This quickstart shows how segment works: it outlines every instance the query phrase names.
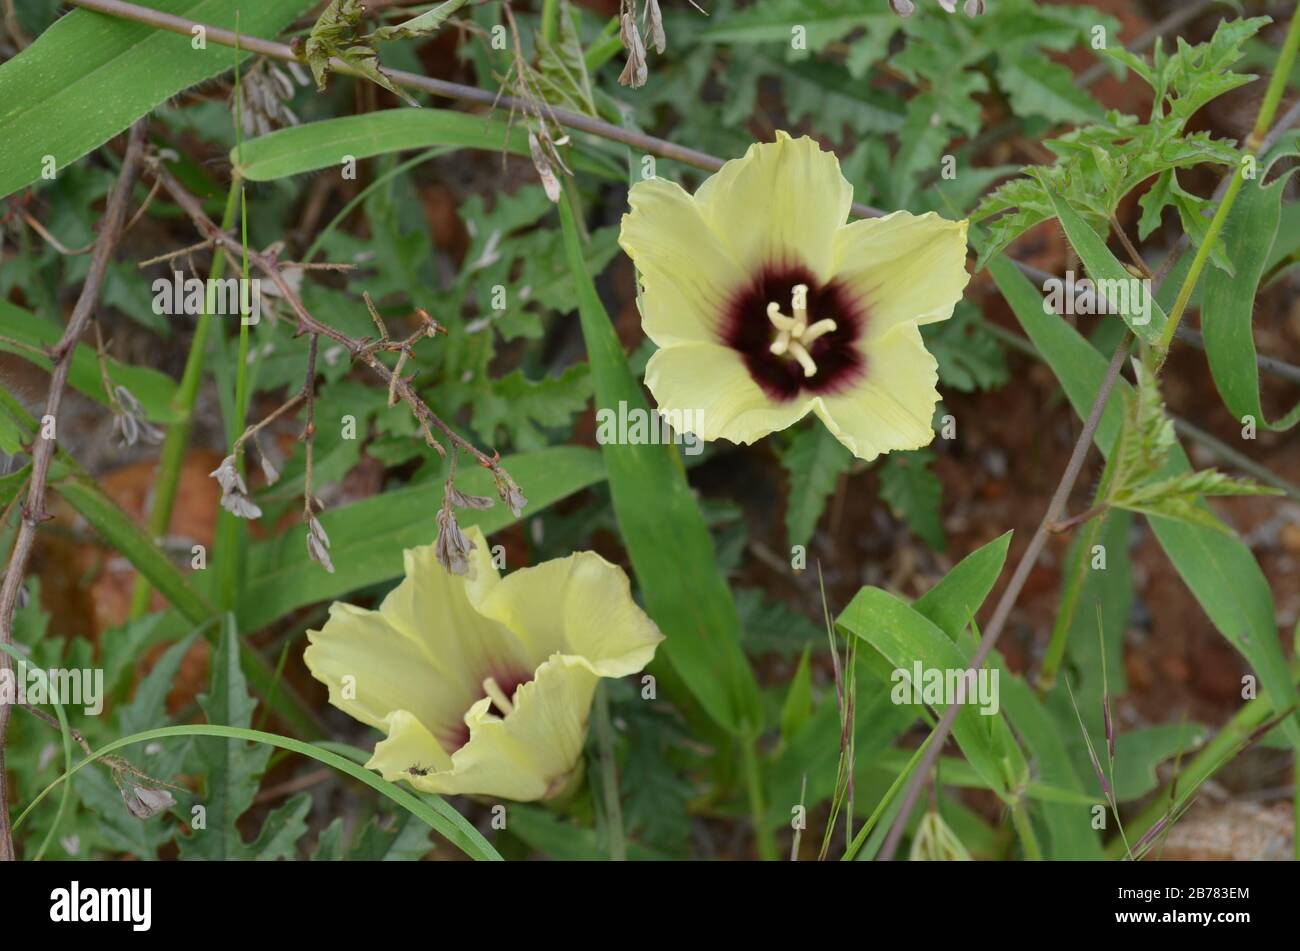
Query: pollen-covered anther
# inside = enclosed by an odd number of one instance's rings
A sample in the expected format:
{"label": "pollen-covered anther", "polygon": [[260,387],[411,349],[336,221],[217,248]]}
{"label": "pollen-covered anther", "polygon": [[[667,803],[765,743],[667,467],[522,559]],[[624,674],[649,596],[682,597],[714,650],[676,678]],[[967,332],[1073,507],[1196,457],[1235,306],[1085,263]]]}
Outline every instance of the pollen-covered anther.
{"label": "pollen-covered anther", "polygon": [[808,349],[820,337],[837,329],[837,323],[831,319],[824,319],[808,324],[807,299],[808,287],[804,284],[796,284],[792,290],[792,317],[782,314],[779,303],[769,302],[767,306],[767,316],[778,332],[776,338],[769,348],[774,355],[790,355],[803,367],[805,377],[813,377],[817,372],[817,366]]}

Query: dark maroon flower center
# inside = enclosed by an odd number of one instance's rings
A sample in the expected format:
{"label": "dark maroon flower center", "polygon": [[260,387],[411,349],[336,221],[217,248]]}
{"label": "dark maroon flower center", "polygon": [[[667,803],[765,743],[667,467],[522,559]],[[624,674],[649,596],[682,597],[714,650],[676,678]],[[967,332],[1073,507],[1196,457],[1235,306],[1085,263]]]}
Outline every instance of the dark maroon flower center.
{"label": "dark maroon flower center", "polygon": [[867,314],[859,297],[836,279],[823,284],[803,265],[777,264],[765,266],[748,285],[735,292],[726,303],[719,326],[720,341],[738,352],[752,377],[769,397],[780,403],[804,394],[826,394],[842,391],[859,379],[866,370],[864,357],[856,344],[865,329]]}
{"label": "dark maroon flower center", "polygon": [[[520,670],[491,671],[484,679],[490,677],[495,683],[497,689],[491,693],[481,684],[472,705],[485,697],[494,697],[488,713],[504,718],[510,711],[502,707],[496,696],[502,696],[508,704],[513,704],[516,689],[534,679],[532,673]],[[453,754],[467,743],[470,738],[469,728],[462,720],[440,731],[439,742],[449,754]]]}

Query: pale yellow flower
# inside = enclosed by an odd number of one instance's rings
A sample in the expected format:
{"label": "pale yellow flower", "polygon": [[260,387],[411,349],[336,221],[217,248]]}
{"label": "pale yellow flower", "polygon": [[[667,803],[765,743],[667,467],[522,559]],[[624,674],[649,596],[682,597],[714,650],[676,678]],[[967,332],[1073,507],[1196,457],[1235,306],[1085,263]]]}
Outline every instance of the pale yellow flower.
{"label": "pale yellow flower", "polygon": [[949,318],[969,278],[965,267],[967,222],[899,211],[881,218],[848,221],[853,195],[833,153],[823,151],[813,139],[777,133],[776,142],[752,145],[742,159],[729,161],[692,196],[674,183],[657,178],[637,183],[629,192],[630,213],[623,216],[620,243],[640,270],[642,327],[658,348],[646,368],[646,384],[667,417],[696,421],[686,427],[703,439],[748,443],[790,426],[812,411],[849,450],[865,460],[893,450],[918,448],[933,440],[932,415],[938,397],[936,363],[921,341],[920,325]]}
{"label": "pale yellow flower", "polygon": [[479,528],[465,531],[474,545],[469,576],[455,576],[440,567],[432,545],[405,551],[405,578],[375,611],[335,602],[323,630],[308,632],[307,667],[328,687],[330,702],[355,718],[386,733],[367,764],[392,782],[403,778],[422,791],[451,794],[479,794],[522,801],[553,798],[569,792],[581,778],[581,757],[594,690],[600,677],[620,677],[640,671],[650,660],[663,635],[632,599],[627,574],[595,553],[585,551],[499,576]]}

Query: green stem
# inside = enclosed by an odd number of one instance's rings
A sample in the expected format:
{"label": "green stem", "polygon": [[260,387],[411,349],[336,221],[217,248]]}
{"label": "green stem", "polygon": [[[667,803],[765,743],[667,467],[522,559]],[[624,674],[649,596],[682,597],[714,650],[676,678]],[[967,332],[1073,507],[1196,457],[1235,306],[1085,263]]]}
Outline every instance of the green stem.
{"label": "green stem", "polygon": [[1041,861],[1043,857],[1039,843],[1026,807],[1024,797],[1018,797],[1011,807],[1012,820],[1023,849],[1025,858],[1031,861]]}
{"label": "green stem", "polygon": [[1244,182],[1242,171],[1239,166],[1234,172],[1229,187],[1222,200],[1199,247],[1180,289],[1159,342],[1158,368],[1168,351],[1177,328],[1225,221]]}
{"label": "green stem", "polygon": [[[1158,361],[1163,363],[1179,323],[1229,212],[1245,181],[1239,165],[1199,247],[1177,297],[1160,340]],[[1259,147],[1273,121],[1289,79],[1300,43],[1300,6],[1293,13],[1287,33],[1252,131],[1246,142],[1246,146],[1252,155]]]}
{"label": "green stem", "polygon": [[609,854],[612,861],[626,861],[626,845],[615,758],[613,729],[611,724],[606,686],[603,681],[597,685],[595,701],[595,722],[604,796],[605,816],[609,839]]}
{"label": "green stem", "polygon": [[[180,384],[173,399],[173,406],[176,416],[165,437],[157,469],[153,505],[148,522],[148,535],[156,541],[164,537],[169,530],[185,454],[192,434],[194,410],[201,381],[212,320],[210,306],[206,306],[197,321]],[[132,598],[130,617],[135,620],[147,613],[150,601],[151,585],[145,577],[138,576]],[[233,227],[237,198],[241,192],[240,177],[235,171],[229,189],[221,226],[224,232]],[[224,275],[226,256],[218,252],[214,257],[209,274],[210,282],[220,281]]]}
{"label": "green stem", "polygon": [[766,816],[757,751],[757,735],[739,738],[741,749],[751,816],[760,858],[765,861],[775,861],[778,857],[774,836],[766,823]]}
{"label": "green stem", "polygon": [[1290,78],[1300,44],[1300,6],[1293,13],[1285,39],[1259,111],[1253,131],[1247,141],[1247,147],[1253,151],[1257,150],[1271,126]]}
{"label": "green stem", "polygon": [[[218,602],[221,610],[233,610],[237,599],[240,569],[247,533],[243,520],[222,509],[219,514],[218,527]],[[250,343],[249,325],[241,314],[236,371],[236,386],[232,420],[228,428],[236,439],[245,429],[249,400],[249,384],[248,371]],[[240,187],[242,258],[241,275],[244,287],[248,286],[250,271],[248,252],[248,223],[245,191],[241,181]],[[235,461],[236,469],[244,476],[246,454],[240,454]]]}

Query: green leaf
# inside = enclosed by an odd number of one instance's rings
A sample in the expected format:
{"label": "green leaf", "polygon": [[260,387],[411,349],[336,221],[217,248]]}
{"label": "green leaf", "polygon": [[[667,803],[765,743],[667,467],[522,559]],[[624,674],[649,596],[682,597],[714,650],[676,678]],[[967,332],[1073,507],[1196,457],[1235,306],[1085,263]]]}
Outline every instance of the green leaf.
{"label": "green leaf", "polygon": [[886,457],[879,471],[881,497],[889,506],[895,517],[904,520],[912,531],[932,548],[941,551],[946,547],[946,537],[941,519],[942,485],[930,467],[934,459],[934,453],[926,448],[907,452],[892,453]]}
{"label": "green leaf", "polygon": [[312,72],[318,92],[325,92],[329,72],[333,69],[331,58],[338,58],[367,79],[395,94],[412,106],[420,105],[411,95],[395,85],[381,69],[376,51],[371,44],[372,36],[359,36],[365,10],[360,0],[331,0],[330,5],[321,13],[309,34],[303,48],[304,56]]}
{"label": "green leaf", "polygon": [[[530,155],[526,129],[495,118],[446,109],[392,109],[358,115],[344,116],[284,128],[244,142],[229,153],[232,164],[247,181],[267,181],[339,165],[345,155],[359,159],[399,151],[445,146],[507,152],[524,157]],[[574,168],[622,179],[621,173],[613,172],[607,164],[593,161],[578,153],[573,156]]]}
{"label": "green leaf", "polygon": [[819,421],[794,431],[780,454],[781,463],[788,473],[788,490],[785,520],[788,545],[806,546],[812,536],[829,496],[834,492],[840,476],[848,472],[854,460],[852,455]]}
{"label": "green leaf", "polygon": [[[602,446],[615,513],[649,612],[667,638],[661,649],[690,691],[713,719],[736,734],[760,729],[762,718],[757,685],[741,647],[737,610],[716,561],[713,543],[688,484],[675,446],[606,444]],[[580,319],[595,388],[597,406],[614,408],[625,402],[629,411],[650,412],[646,398],[630,370],[623,349],[583,263],[582,249],[570,203],[561,201],[560,210],[565,246],[575,281]]]}
{"label": "green leaf", "polygon": [[[192,828],[191,834],[179,839],[181,859],[228,860],[253,858],[255,854],[242,839],[237,825],[239,818],[251,805],[272,750],[264,745],[249,745],[242,741],[218,741],[197,738],[193,743],[193,761],[197,772],[204,776],[203,794],[198,801],[205,810],[206,828]],[[211,658],[211,685],[208,693],[200,696],[198,701],[210,724],[242,728],[249,728],[256,703],[247,691],[244,677],[239,665],[238,643],[232,623],[227,625]]]}
{"label": "green leaf", "polygon": [[798,734],[811,718],[813,711],[812,684],[810,663],[811,642],[805,646],[787,691],[780,715],[780,725],[782,741],[787,743]]}
{"label": "green leaf", "polygon": [[83,482],[74,476],[68,476],[51,484],[51,488],[65,499],[111,546],[131,563],[161,593],[193,623],[201,623],[214,615],[212,608],[170,560],[134,521],[96,487]]}
{"label": "green leaf", "polygon": [[258,861],[293,860],[298,858],[298,844],[307,831],[306,817],[312,807],[312,796],[307,793],[301,793],[270,813],[264,821],[258,837],[247,849],[248,858]]}
{"label": "green leaf", "polygon": [[425,36],[436,32],[449,17],[463,7],[467,0],[444,0],[444,2],[421,14],[396,25],[381,27],[368,34],[366,38],[372,42],[381,42]]}
{"label": "green leaf", "polygon": [[[139,402],[150,420],[161,423],[172,422],[177,416],[172,404],[177,386],[168,376],[149,368],[132,366],[109,357],[107,363],[110,380],[115,384],[126,387]],[[7,343],[6,338],[41,348],[54,346],[62,337],[63,327],[43,317],[19,308],[0,298],[0,350],[16,354],[48,371],[53,368],[47,357]],[[68,380],[73,388],[104,406],[110,405],[104,388],[97,355],[93,347],[80,342],[74,350]]]}
{"label": "green leaf", "polygon": [[1222,229],[1223,241],[1237,263],[1236,275],[1217,270],[1204,274],[1201,325],[1210,370],[1224,404],[1237,422],[1244,424],[1250,416],[1258,427],[1283,432],[1300,423],[1300,402],[1276,421],[1267,420],[1261,401],[1253,331],[1253,312],[1261,278],[1273,256],[1274,245],[1278,242],[1282,195],[1290,173],[1284,174],[1268,186],[1263,185],[1264,171],[1255,180],[1244,183]]}
{"label": "green leaf", "polygon": [[[1208,236],[1211,218],[1207,213],[1213,208],[1211,200],[1186,192],[1179,183],[1176,169],[1167,169],[1157,178],[1156,182],[1138,201],[1144,212],[1139,222],[1139,237],[1144,239],[1160,225],[1162,210],[1171,204],[1177,212],[1183,228],[1194,246],[1200,247]],[[1216,237],[1211,249],[1211,259],[1218,268],[1230,274],[1234,273],[1234,266],[1227,256],[1223,236],[1221,232]]]}
{"label": "green leaf", "polygon": [[147,730],[114,740],[80,761],[68,772],[63,774],[39,793],[13,822],[15,832],[28,816],[53,790],[85,768],[113,752],[135,744],[175,737],[210,737],[256,742],[310,757],[368,786],[418,817],[468,856],[477,860],[500,860],[500,856],[473,826],[439,797],[430,795],[419,798],[357,764],[369,758],[365,753],[340,744],[310,744],[295,739],[261,731],[216,725],[180,725]]}
{"label": "green leaf", "polygon": [[[436,536],[435,514],[441,501],[442,487],[438,479],[386,492],[341,508],[325,510],[319,517],[332,542],[331,557],[339,571],[329,574],[309,558],[303,529],[291,530],[250,546],[247,592],[240,602],[240,623],[243,630],[256,631],[303,605],[339,597],[359,588],[403,575],[402,549],[432,543]],[[501,462],[529,499],[526,518],[605,477],[600,457],[592,450],[576,447],[560,447],[506,457]],[[476,524],[488,535],[516,521],[508,509],[499,503],[484,511],[466,510],[457,514],[462,526]],[[490,473],[477,467],[466,467],[457,476],[457,487],[469,494],[496,497]]]}
{"label": "green leaf", "polygon": [[844,81],[843,71],[827,63],[815,62],[788,64],[761,55],[754,58],[754,67],[760,75],[771,75],[779,78],[791,122],[798,122],[813,116],[819,129],[832,136],[842,129],[856,136],[898,131],[903,125],[904,115],[896,100],[864,84],[849,84]]}
{"label": "green leaf", "polygon": [[558,38],[550,42],[540,32],[535,36],[539,60],[538,67],[532,74],[537,89],[546,103],[588,115],[597,115],[592,88],[572,6],[568,0],[560,0],[558,7]]}
{"label": "green leaf", "polygon": [[1112,254],[1106,244],[1066,201],[1049,190],[1049,197],[1068,239],[1082,261],[1099,294],[1104,294],[1111,308],[1121,307],[1122,311],[1119,315],[1138,338],[1149,344],[1157,343],[1168,318],[1150,290],[1150,282],[1138,279]]}
{"label": "green leaf", "polygon": [[734,593],[742,630],[742,644],[750,655],[769,652],[785,657],[794,657],[811,641],[816,650],[825,646],[825,630],[783,600],[767,596],[763,590],[755,588],[737,588]]}
{"label": "green leaf", "polygon": [[589,372],[586,364],[574,364],[557,376],[548,376],[536,381],[528,379],[521,370],[515,370],[494,380],[473,406],[473,428],[490,445],[498,444],[500,433],[504,432],[511,445],[525,450],[545,447],[548,441],[542,429],[566,429],[571,426],[574,415],[584,410],[590,401],[592,390]]}
{"label": "green leaf", "polygon": [[[940,628],[900,599],[878,588],[863,587],[836,620],[836,627],[848,635],[857,636],[876,651],[891,668],[910,674],[917,660],[925,670],[966,670],[967,656]],[[977,706],[968,702],[960,707],[952,734],[971,765],[989,787],[1003,797],[1009,794],[1008,768],[1015,770],[1011,763],[1017,755],[1014,745],[1008,747],[991,723],[1003,724],[1000,718],[983,716]],[[1013,758],[1004,762],[1004,756]]]}
{"label": "green leaf", "polygon": [[954,389],[967,393],[998,388],[1010,378],[1002,345],[995,336],[977,323],[980,313],[977,307],[964,300],[959,303],[952,319],[924,325],[921,329],[926,348],[933,354],[938,364],[939,381],[945,389]]}
{"label": "green leaf", "polygon": [[433,849],[428,836],[429,828],[411,813],[400,813],[386,827],[374,819],[366,824],[347,858],[353,861],[418,861]]}
{"label": "green leaf", "polygon": [[1065,795],[1034,795],[1043,801],[1040,812],[1048,831],[1047,856],[1061,860],[1096,860],[1102,857],[1099,838],[1092,827],[1093,807],[1100,804],[1097,798],[1084,795],[1085,787],[1071,760],[1069,749],[1050,713],[1022,678],[1014,676],[1002,666],[1000,680],[1000,698],[1003,711],[1030,754],[1035,774],[1042,784],[1064,791]]}
{"label": "green leaf", "polygon": [[1014,179],[988,195],[972,215],[976,221],[1001,213],[990,225],[991,239],[984,246],[977,266],[982,269],[990,258],[1031,227],[1056,216],[1053,199],[1058,199],[1074,208],[1092,226],[1106,232],[1122,200],[1142,183],[1167,171],[1209,163],[1232,166],[1238,162],[1239,152],[1230,142],[1212,139],[1208,133],[1184,134],[1178,121],[1160,118],[1147,125],[1139,125],[1134,117],[1112,112],[1103,120],[1044,143],[1059,159],[1054,166],[1032,166],[1023,170],[1029,177]]}
{"label": "green leaf", "polygon": [[[509,831],[537,852],[552,860],[567,861],[606,860],[609,851],[601,846],[595,829],[568,821],[543,808],[522,804],[511,804],[508,808],[507,819]],[[627,842],[627,859],[634,861],[664,861],[669,857],[634,842]]]}
{"label": "green leaf", "polygon": [[1004,565],[1013,532],[1008,531],[965,557],[928,591],[914,602],[913,608],[934,624],[955,642],[962,631],[969,627],[975,615],[992,589]]}
{"label": "green leaf", "polygon": [[[1203,527],[1156,516],[1148,519],[1159,543],[1207,615],[1223,635],[1251,663],[1265,688],[1281,699],[1285,707],[1300,702],[1283,656],[1275,619],[1273,599],[1267,581],[1247,546],[1236,537]],[[1063,320],[1044,320],[1040,293],[1001,255],[990,262],[990,272],[1024,330],[1052,368],[1077,414],[1087,415],[1105,373],[1107,360]],[[1121,379],[1105,407],[1094,441],[1104,454],[1112,452],[1122,425],[1122,399],[1130,386]],[[1181,448],[1174,447],[1165,471],[1173,476],[1192,468]],[[1300,748],[1300,722],[1289,716],[1281,725],[1292,744]]]}
{"label": "green leaf", "polygon": [[1126,50],[1107,50],[1108,55],[1136,71],[1154,90],[1153,117],[1166,117],[1183,124],[1208,102],[1252,81],[1256,76],[1232,72],[1230,67],[1240,59],[1244,43],[1271,21],[1268,16],[1248,19],[1221,20],[1209,42],[1192,45],[1179,36],[1174,54],[1165,54],[1163,38],[1157,38],[1149,65]]}
{"label": "green leaf", "polygon": [[[213,43],[195,50],[191,37],[87,10],[74,10],[58,20],[29,46],[0,68],[0,198],[41,179],[45,156],[51,156],[60,170],[106,142],[159,104],[186,89],[233,68],[237,51]],[[242,35],[270,38],[313,4],[311,0],[265,0],[239,8],[225,0],[150,0],[151,9],[233,31],[237,23]]]}
{"label": "green leaf", "polygon": [[[0,414],[0,454],[11,456],[18,455],[21,451],[23,439],[23,433],[15,422],[6,414]],[[11,479],[15,473],[2,477],[10,482],[6,484],[21,485],[21,481]],[[5,495],[4,491],[0,489],[0,504],[7,504],[9,500]]]}
{"label": "green leaf", "polygon": [[1187,471],[1160,478],[1167,465],[1171,450],[1177,443],[1172,421],[1166,416],[1154,375],[1139,364],[1134,366],[1137,377],[1136,395],[1129,399],[1115,460],[1111,488],[1105,500],[1107,504],[1121,508],[1183,521],[1224,532],[1231,531],[1205,507],[1197,504],[1202,496],[1282,494],[1280,490],[1260,486],[1247,480],[1233,479],[1214,470]]}
{"label": "green leaf", "polygon": [[1022,47],[1002,52],[997,71],[998,83],[1008,96],[1013,112],[1021,117],[1040,116],[1052,122],[1086,123],[1100,117],[1101,110],[1094,100],[1076,84],[1074,76],[1068,68]]}
{"label": "green leaf", "polygon": [[[822,51],[830,44],[865,26],[871,34],[884,33],[886,40],[902,26],[899,18],[889,11],[881,12],[861,9],[858,5],[840,0],[770,0],[733,11],[729,15],[698,30],[696,38],[702,42],[713,44],[728,43],[742,45],[761,43],[779,43],[786,47],[791,59],[804,59],[811,53]],[[795,26],[802,27],[806,50],[794,50],[791,42]]]}

